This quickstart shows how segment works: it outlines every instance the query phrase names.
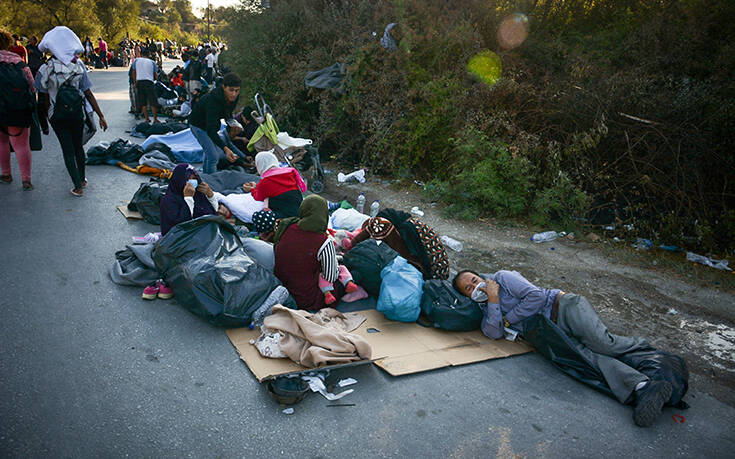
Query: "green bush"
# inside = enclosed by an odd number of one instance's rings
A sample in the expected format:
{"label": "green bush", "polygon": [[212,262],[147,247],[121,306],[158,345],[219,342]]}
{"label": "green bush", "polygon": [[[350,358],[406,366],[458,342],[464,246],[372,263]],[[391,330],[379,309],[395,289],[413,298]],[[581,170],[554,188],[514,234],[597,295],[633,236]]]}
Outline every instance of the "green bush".
{"label": "green bush", "polygon": [[565,230],[572,231],[580,227],[580,223],[585,217],[589,207],[590,199],[585,192],[572,182],[566,174],[560,172],[553,185],[539,192],[533,202],[532,221],[536,224],[542,226],[548,226],[552,224]]}
{"label": "green bush", "polygon": [[[276,113],[281,128],[293,134],[316,139],[322,151],[351,167],[359,164],[395,177],[410,173],[429,183],[453,214],[470,218],[482,214],[531,217],[538,224],[571,227],[584,218],[593,225],[632,223],[642,237],[656,238],[665,243],[724,252],[735,248],[732,225],[735,202],[735,156],[731,152],[735,139],[735,29],[729,25],[735,14],[735,2],[724,0],[637,0],[619,1],[543,0],[517,3],[506,0],[467,0],[458,5],[444,0],[376,0],[362,3],[342,0],[279,0],[265,10],[248,8],[259,2],[248,0],[232,19],[226,36],[231,49],[222,58],[243,77],[243,98],[249,102],[256,91],[264,95]],[[502,50],[497,39],[498,26],[509,13],[526,12],[531,29],[527,40],[515,50]],[[341,91],[305,88],[305,73],[337,63],[346,63],[348,71]],[[500,56],[503,73],[493,86],[468,75],[467,66],[473,56],[491,51]],[[389,53],[378,44],[386,24],[399,23],[392,33],[399,50]]]}
{"label": "green bush", "polygon": [[426,187],[432,196],[437,196],[448,205],[448,212],[461,218],[470,219],[483,215],[510,216],[519,216],[525,214],[531,191],[531,166],[527,159],[522,156],[512,154],[506,144],[496,140],[492,141],[483,133],[473,128],[466,128],[454,142],[453,158],[446,163],[452,165],[447,170],[449,178],[432,180]]}

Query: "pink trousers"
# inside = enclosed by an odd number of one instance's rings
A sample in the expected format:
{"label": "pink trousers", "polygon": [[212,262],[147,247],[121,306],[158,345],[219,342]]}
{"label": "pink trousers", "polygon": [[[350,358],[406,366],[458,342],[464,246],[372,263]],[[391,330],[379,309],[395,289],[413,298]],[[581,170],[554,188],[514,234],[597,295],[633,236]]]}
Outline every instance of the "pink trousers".
{"label": "pink trousers", "polygon": [[[30,128],[24,128],[8,126],[3,126],[0,130],[0,168],[2,171],[2,175],[11,175],[10,150],[11,144],[16,156],[19,166],[22,181],[30,181],[31,177],[31,151],[29,142]],[[10,135],[6,134],[7,131]]]}
{"label": "pink trousers", "polygon": [[[344,285],[353,280],[351,274],[347,268],[343,265],[339,265],[339,271],[338,280]],[[334,289],[333,283],[328,282],[321,274],[319,277],[318,285],[321,291],[324,292],[335,290]]]}

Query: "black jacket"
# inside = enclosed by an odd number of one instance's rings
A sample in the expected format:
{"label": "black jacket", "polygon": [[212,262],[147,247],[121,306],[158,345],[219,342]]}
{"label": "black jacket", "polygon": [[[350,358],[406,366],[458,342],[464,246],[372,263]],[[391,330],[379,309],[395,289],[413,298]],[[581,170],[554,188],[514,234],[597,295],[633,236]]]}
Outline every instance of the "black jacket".
{"label": "black jacket", "polygon": [[220,86],[205,94],[197,104],[195,104],[189,117],[189,124],[200,129],[205,130],[214,144],[224,149],[225,144],[218,134],[221,125],[219,120],[223,119],[227,120],[232,118],[232,112],[237,103],[237,99],[231,104],[226,103],[222,87]]}

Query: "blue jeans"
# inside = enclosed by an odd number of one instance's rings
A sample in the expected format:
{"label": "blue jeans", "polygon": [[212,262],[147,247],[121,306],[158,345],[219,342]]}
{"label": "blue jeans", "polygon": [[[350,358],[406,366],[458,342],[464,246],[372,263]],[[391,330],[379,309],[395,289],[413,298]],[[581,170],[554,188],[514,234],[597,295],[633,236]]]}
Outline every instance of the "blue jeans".
{"label": "blue jeans", "polygon": [[225,156],[224,151],[213,142],[205,130],[203,130],[194,126],[190,126],[192,133],[202,148],[203,150],[203,164],[202,169],[205,174],[210,174],[216,172],[216,166],[219,159]]}

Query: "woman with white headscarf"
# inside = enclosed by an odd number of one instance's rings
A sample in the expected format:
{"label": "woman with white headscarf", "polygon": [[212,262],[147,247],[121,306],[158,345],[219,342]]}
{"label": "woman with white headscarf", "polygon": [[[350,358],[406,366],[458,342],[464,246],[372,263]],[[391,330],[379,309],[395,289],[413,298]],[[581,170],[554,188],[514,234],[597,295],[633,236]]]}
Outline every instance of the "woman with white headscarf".
{"label": "woman with white headscarf", "polygon": [[298,171],[291,167],[280,167],[278,160],[272,151],[258,153],[255,158],[256,168],[261,179],[257,185],[253,182],[243,184],[244,192],[250,192],[255,200],[266,202],[266,208],[262,211],[253,214],[253,223],[257,232],[262,234],[271,232],[275,225],[276,219],[298,216],[300,206],[303,199],[302,193],[306,191],[306,186]]}
{"label": "woman with white headscarf", "polygon": [[53,55],[37,72],[34,85],[41,95],[41,105],[43,116],[47,116],[61,146],[65,164],[74,186],[70,193],[80,198],[83,194],[83,189],[87,184],[85,173],[85,165],[86,159],[83,147],[83,135],[87,102],[99,117],[100,128],[107,130],[107,123],[91,90],[92,86],[84,63],[78,57],[84,50],[80,40],[72,30],[63,26],[58,26],[45,34],[39,46],[41,52],[49,52]]}

